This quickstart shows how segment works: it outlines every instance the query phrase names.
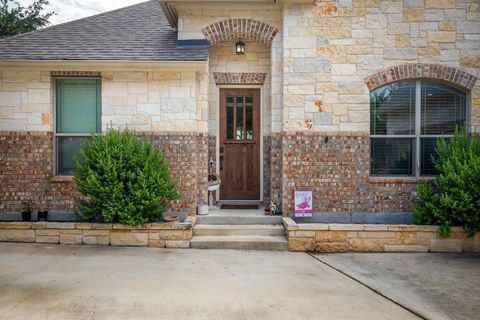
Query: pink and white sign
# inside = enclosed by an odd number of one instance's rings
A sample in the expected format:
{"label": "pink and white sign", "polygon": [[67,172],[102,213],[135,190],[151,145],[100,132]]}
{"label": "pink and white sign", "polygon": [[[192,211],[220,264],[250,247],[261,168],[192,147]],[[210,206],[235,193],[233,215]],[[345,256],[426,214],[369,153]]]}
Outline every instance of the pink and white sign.
{"label": "pink and white sign", "polygon": [[295,217],[312,217],[313,213],[313,195],[312,191],[295,191],[294,194],[295,207],[294,211],[295,213]]}

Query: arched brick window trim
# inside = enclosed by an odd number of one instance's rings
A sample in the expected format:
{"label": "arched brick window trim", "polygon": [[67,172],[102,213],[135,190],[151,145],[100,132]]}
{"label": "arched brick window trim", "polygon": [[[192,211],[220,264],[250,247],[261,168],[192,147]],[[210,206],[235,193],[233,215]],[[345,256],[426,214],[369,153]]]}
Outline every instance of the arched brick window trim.
{"label": "arched brick window trim", "polygon": [[370,91],[387,84],[401,80],[408,79],[415,79],[422,78],[439,80],[458,87],[465,90],[471,90],[474,86],[477,79],[476,77],[460,69],[454,67],[437,64],[404,64],[390,67],[369,76],[364,79],[364,80]]}
{"label": "arched brick window trim", "polygon": [[262,22],[249,19],[231,19],[217,22],[203,28],[202,32],[206,39],[213,45],[221,41],[234,40],[238,40],[239,38],[261,42],[269,46],[278,32],[278,30]]}

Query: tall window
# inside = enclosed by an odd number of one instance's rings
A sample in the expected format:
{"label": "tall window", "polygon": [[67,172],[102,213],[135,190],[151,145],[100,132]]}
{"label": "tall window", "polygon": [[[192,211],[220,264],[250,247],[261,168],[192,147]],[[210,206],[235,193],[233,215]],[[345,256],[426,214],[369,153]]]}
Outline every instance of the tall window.
{"label": "tall window", "polygon": [[416,80],[393,83],[376,89],[370,93],[371,127],[371,174],[381,176],[410,176],[431,175],[436,173],[432,160],[437,139],[442,136],[447,138],[453,135],[456,125],[460,128],[466,124],[466,93],[456,88],[441,83],[424,80]]}
{"label": "tall window", "polygon": [[56,119],[55,128],[56,164],[55,173],[58,175],[70,175],[76,166],[75,156],[79,157],[79,153],[81,142],[93,133],[100,132],[101,128],[101,81],[98,79],[56,79],[56,111],[55,115]]}

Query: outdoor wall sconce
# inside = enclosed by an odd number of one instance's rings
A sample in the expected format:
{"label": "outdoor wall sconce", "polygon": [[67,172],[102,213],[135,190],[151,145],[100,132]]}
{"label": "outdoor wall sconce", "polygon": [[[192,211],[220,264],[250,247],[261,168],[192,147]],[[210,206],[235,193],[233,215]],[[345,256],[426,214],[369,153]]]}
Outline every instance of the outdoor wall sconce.
{"label": "outdoor wall sconce", "polygon": [[239,40],[236,44],[236,54],[239,55],[244,55],[245,51],[245,43],[242,42],[240,38]]}

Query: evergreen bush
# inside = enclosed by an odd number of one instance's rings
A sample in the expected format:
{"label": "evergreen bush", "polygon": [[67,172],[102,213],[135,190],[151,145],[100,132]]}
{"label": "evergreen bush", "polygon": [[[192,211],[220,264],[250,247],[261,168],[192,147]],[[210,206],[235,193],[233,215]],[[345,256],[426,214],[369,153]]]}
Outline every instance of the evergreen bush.
{"label": "evergreen bush", "polygon": [[164,209],[165,201],[178,198],[174,182],[170,176],[170,170],[161,153],[153,148],[149,142],[138,140],[134,131],[128,130],[120,131],[111,128],[103,135],[95,135],[85,141],[80,150],[81,157],[77,161],[77,168],[74,173],[74,181],[86,199],[81,201],[79,218],[84,221],[94,221],[99,214],[105,222],[137,225],[161,220]]}
{"label": "evergreen bush", "polygon": [[462,226],[471,237],[480,229],[480,139],[476,137],[471,137],[464,128],[460,133],[457,129],[454,136],[448,140],[443,138],[439,139],[436,148],[437,155],[433,160],[435,168],[440,172],[431,183],[418,185],[417,190],[419,200],[414,209],[415,220],[416,224],[439,225],[441,236],[450,236],[451,226]]}

